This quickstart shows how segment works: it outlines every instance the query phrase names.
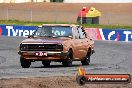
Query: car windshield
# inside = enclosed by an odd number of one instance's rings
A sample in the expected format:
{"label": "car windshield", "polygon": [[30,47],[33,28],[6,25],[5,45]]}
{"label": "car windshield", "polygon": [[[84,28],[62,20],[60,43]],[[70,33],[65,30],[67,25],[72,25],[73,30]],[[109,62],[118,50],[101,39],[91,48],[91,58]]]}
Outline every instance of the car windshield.
{"label": "car windshield", "polygon": [[45,26],[41,27],[37,27],[39,28],[34,32],[33,36],[41,36],[44,37],[42,36],[47,37],[72,37],[72,28],[68,26]]}

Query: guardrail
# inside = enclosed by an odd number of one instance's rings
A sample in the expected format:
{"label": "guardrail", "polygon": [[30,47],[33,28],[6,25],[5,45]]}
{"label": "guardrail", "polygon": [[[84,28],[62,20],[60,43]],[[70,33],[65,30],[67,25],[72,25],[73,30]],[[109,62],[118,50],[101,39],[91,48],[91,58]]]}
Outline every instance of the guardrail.
{"label": "guardrail", "polygon": [[[132,41],[132,30],[122,29],[110,29],[94,28],[85,28],[85,30],[88,36],[90,36],[91,39],[96,40],[107,40],[120,41],[124,41],[129,42],[127,41]],[[37,26],[28,26],[12,25],[0,25],[0,35],[3,36],[25,36],[30,35],[35,31]]]}

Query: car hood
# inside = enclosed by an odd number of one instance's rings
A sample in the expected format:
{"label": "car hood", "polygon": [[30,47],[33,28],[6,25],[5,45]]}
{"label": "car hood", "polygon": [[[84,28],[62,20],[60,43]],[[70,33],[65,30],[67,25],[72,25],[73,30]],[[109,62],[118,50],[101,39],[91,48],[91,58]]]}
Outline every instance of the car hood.
{"label": "car hood", "polygon": [[52,44],[51,43],[55,44],[58,43],[56,44],[61,44],[65,41],[69,39],[68,38],[64,39],[58,38],[28,38],[30,39],[26,39],[21,42],[24,44],[43,44],[48,43]]}

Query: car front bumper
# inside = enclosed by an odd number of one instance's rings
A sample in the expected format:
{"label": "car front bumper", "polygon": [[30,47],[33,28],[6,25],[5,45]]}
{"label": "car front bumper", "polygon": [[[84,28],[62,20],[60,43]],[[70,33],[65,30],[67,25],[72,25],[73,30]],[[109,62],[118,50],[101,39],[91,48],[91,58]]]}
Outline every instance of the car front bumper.
{"label": "car front bumper", "polygon": [[[65,59],[67,55],[68,52],[64,52],[58,51],[54,52],[56,51],[18,51],[18,54],[22,56],[22,57],[26,59],[39,60],[52,60]],[[47,55],[40,56],[36,56],[35,53],[38,52],[45,52],[46,54]]]}

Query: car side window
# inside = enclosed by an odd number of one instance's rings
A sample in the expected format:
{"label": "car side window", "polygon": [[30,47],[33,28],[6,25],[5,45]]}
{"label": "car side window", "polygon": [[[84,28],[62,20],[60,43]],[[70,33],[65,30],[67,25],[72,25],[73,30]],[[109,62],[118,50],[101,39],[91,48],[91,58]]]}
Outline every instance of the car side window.
{"label": "car side window", "polygon": [[75,39],[79,39],[80,35],[79,37],[79,32],[77,28],[74,28]]}
{"label": "car side window", "polygon": [[81,27],[84,37],[87,38],[87,35],[83,27],[82,29]]}
{"label": "car side window", "polygon": [[80,39],[84,39],[86,37],[85,34],[84,30],[82,28],[78,28],[79,34],[80,35]]}

